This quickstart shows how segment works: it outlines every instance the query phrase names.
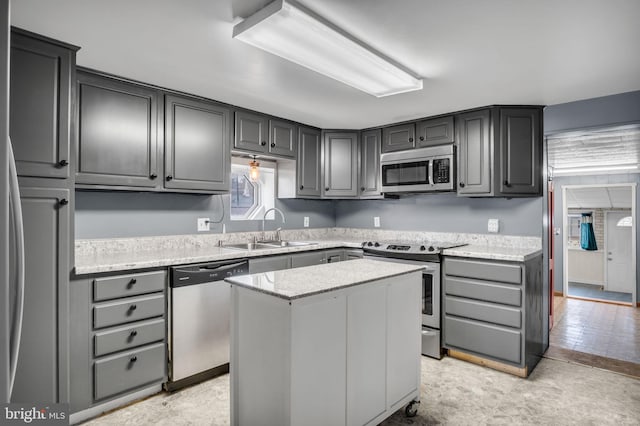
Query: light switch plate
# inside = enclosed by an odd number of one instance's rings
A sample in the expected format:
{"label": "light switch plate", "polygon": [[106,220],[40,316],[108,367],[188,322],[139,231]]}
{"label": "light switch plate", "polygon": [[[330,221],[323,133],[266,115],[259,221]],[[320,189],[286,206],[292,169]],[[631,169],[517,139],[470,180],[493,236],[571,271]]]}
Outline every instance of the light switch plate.
{"label": "light switch plate", "polygon": [[303,220],[303,226],[305,227],[309,227],[309,217],[305,216]]}
{"label": "light switch plate", "polygon": [[374,217],[374,227],[380,227],[380,217]]}
{"label": "light switch plate", "polygon": [[205,232],[210,230],[210,219],[208,218],[198,218],[197,221],[197,231],[200,232]]}
{"label": "light switch plate", "polygon": [[488,232],[491,233],[498,233],[499,231],[499,219],[489,219],[488,222]]}

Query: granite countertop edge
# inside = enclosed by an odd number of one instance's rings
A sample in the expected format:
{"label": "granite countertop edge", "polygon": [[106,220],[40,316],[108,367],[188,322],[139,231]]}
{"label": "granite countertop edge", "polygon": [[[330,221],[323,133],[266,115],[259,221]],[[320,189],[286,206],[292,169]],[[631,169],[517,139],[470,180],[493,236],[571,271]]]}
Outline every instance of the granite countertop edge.
{"label": "granite countertop edge", "polygon": [[450,256],[494,260],[498,260],[518,262],[525,262],[542,254],[542,249],[530,248],[517,248],[497,246],[473,245],[469,245],[443,250],[443,256]]}

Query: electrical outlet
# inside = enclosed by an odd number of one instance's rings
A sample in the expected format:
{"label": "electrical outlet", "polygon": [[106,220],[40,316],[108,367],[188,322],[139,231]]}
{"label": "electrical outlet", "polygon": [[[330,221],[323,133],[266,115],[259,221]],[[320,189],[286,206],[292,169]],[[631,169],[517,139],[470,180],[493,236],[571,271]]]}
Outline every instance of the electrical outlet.
{"label": "electrical outlet", "polygon": [[374,227],[380,227],[380,217],[374,217]]}
{"label": "electrical outlet", "polygon": [[305,216],[303,220],[303,226],[305,227],[309,227],[309,217]]}
{"label": "electrical outlet", "polygon": [[488,232],[491,233],[498,233],[499,231],[499,219],[489,219],[488,222]]}
{"label": "electrical outlet", "polygon": [[210,230],[210,219],[208,218],[198,218],[197,221],[197,231],[200,232],[205,232]]}

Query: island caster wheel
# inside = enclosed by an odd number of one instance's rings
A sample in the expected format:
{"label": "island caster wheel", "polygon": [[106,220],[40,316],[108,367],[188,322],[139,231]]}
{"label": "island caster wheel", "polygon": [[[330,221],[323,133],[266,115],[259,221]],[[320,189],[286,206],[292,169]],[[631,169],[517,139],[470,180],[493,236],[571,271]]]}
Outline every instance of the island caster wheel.
{"label": "island caster wheel", "polygon": [[419,405],[421,401],[415,400],[409,403],[405,409],[405,415],[408,417],[413,417],[417,415],[418,409],[418,403]]}

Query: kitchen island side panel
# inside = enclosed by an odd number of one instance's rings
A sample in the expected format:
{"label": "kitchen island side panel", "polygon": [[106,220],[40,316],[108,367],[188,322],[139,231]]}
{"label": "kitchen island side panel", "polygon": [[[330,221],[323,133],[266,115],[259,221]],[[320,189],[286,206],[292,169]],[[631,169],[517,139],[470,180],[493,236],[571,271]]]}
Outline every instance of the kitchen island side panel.
{"label": "kitchen island side panel", "polygon": [[548,347],[548,333],[544,333],[548,328],[548,317],[544,308],[548,300],[545,296],[542,274],[542,255],[525,262],[525,308],[524,312],[525,316],[525,346],[524,350],[525,358],[525,365],[530,373],[540,360]]}

